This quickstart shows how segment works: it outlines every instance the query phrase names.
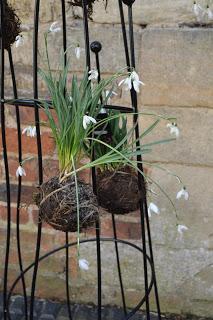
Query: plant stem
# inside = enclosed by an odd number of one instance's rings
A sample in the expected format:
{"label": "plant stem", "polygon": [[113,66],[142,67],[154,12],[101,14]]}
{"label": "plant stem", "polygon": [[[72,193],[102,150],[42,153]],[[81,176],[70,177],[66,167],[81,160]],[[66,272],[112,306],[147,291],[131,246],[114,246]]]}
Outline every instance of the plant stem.
{"label": "plant stem", "polygon": [[76,196],[77,212],[77,257],[79,260],[80,254],[80,219],[79,202],[78,185],[77,176],[76,172],[74,159],[72,155],[71,159],[72,161],[73,170],[74,168],[73,172],[75,180]]}

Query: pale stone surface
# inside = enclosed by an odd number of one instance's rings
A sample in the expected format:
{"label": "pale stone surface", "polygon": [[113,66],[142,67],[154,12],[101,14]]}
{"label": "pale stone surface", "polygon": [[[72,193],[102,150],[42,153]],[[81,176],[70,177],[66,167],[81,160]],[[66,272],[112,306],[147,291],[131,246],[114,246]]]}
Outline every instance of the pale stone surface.
{"label": "pale stone surface", "polygon": [[[212,109],[206,108],[184,108],[158,107],[152,107],[142,106],[140,109],[141,112],[148,112],[157,115],[161,115],[175,117],[181,134],[177,140],[166,144],[157,145],[152,147],[152,152],[146,155],[145,159],[164,162],[184,163],[190,165],[209,166],[213,166],[213,136],[212,121],[213,113]],[[143,144],[159,140],[162,140],[171,138],[175,138],[175,135],[170,135],[170,129],[165,126],[171,121],[161,120],[157,127],[145,137],[142,141]],[[157,118],[153,116],[140,115],[140,126],[142,131],[146,130]]]}
{"label": "pale stone surface", "polygon": [[146,85],[141,96],[141,103],[148,105],[190,106],[193,107],[199,106],[212,107],[213,103],[213,33],[212,29],[148,29],[143,31],[142,40],[141,65],[141,74]]}

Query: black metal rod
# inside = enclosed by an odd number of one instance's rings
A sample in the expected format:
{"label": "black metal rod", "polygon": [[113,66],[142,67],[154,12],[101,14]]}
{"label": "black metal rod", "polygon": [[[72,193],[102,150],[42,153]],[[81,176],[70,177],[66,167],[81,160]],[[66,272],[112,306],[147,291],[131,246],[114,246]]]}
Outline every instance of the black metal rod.
{"label": "black metal rod", "polygon": [[[102,238],[101,236],[100,241],[103,242],[115,242],[127,245],[137,250],[143,255],[144,255],[143,251],[140,247],[133,243],[125,240],[110,238]],[[130,311],[128,315],[123,318],[122,320],[127,320],[131,318],[141,307],[144,303],[146,299],[146,296],[144,295],[140,302],[139,302],[135,308]],[[42,261],[55,253],[65,249],[66,245],[53,249],[39,258],[39,262]],[[9,308],[10,300],[10,299],[15,288],[21,278],[21,275],[19,275],[12,285],[9,292],[8,293],[8,299],[7,304]],[[147,254],[146,256],[147,260],[149,263],[152,272],[151,273],[149,288],[148,292],[146,293],[149,295],[152,289],[153,285],[153,267],[149,256]],[[98,240],[95,238],[92,238],[88,239],[80,240],[80,244],[87,243],[95,242]],[[35,264],[35,262],[34,262],[28,266],[23,272],[24,274],[28,272],[31,268],[32,269]],[[74,242],[67,245],[68,247],[72,247],[77,245],[77,241]]]}
{"label": "black metal rod", "polygon": [[[118,272],[120,286],[121,292],[122,302],[123,304],[124,314],[127,315],[127,310],[125,296],[123,282],[121,268],[120,263],[120,259],[118,245],[117,241],[115,241],[115,245],[116,257]],[[114,239],[117,239],[117,232],[116,227],[115,216],[112,212],[112,221],[113,231]]]}
{"label": "black metal rod", "polygon": [[[3,99],[3,102],[9,105],[12,105],[22,107],[35,107],[35,105],[36,103],[38,108],[42,108],[39,102],[32,99],[18,99],[14,101],[14,100]],[[121,111],[125,113],[129,113],[133,112],[133,109],[129,107],[120,106],[114,105],[105,105],[104,108],[107,109],[116,110]],[[50,108],[54,108],[50,105],[52,105],[52,101],[48,100],[44,100],[45,102],[49,104]]]}
{"label": "black metal rod", "polygon": [[[19,267],[22,274],[23,271],[22,255],[21,251],[20,232],[20,209],[21,199],[22,181],[22,177],[20,176],[19,175],[18,180],[17,198],[16,209],[16,227],[17,249],[19,265]],[[19,108],[20,107],[16,106],[16,118],[17,128],[18,150],[18,155],[19,163],[22,163],[22,145],[21,130],[20,115]],[[15,73],[12,55],[11,49],[9,49],[8,52],[10,67],[12,80],[13,88],[14,99],[18,99],[18,95],[16,83]],[[28,309],[27,298],[26,285],[24,275],[21,280],[22,280],[22,287],[23,289],[24,303],[25,319],[27,320],[28,316]]]}
{"label": "black metal rod", "polygon": [[[66,298],[68,314],[70,320],[72,320],[72,315],[70,303],[69,283],[69,248],[67,245],[65,249],[65,253],[66,259],[65,266],[66,286]],[[65,4],[65,0],[61,0],[62,21],[63,39],[63,46],[64,64],[64,68],[67,64],[67,51],[66,53],[67,47],[67,43],[66,24],[66,15]],[[66,232],[65,235],[65,241],[66,245],[69,243],[69,239],[68,232]],[[66,92],[66,86],[64,89],[64,96]]]}
{"label": "black metal rod", "polygon": [[[145,216],[145,210],[144,201],[147,201],[145,200],[141,200],[140,203],[141,228],[142,232],[142,245],[144,254],[143,258],[144,274],[144,279],[146,299],[146,316],[147,320],[150,320],[150,312],[149,299],[149,295],[147,295],[148,289],[148,272],[147,268],[146,249],[146,239]],[[132,14],[132,5],[129,5],[128,8],[129,33],[130,49],[131,63],[131,67],[135,69],[135,61],[134,38],[133,21]],[[137,141],[136,144],[137,148],[140,148],[139,131],[138,117],[137,113],[138,111],[137,94],[133,87],[131,90],[131,94],[132,106],[136,114],[134,115],[133,119],[135,126],[135,133]],[[139,172],[138,177],[138,183],[139,189],[141,192],[145,189],[142,187],[144,183],[144,178]],[[141,154],[137,156],[138,166],[138,167],[140,171],[143,171],[142,160]]]}
{"label": "black metal rod", "polygon": [[130,63],[129,50],[128,46],[127,35],[125,23],[124,13],[123,9],[123,5],[122,0],[118,0],[119,6],[120,16],[121,20],[121,24],[123,37],[124,49],[126,60],[127,69],[131,68],[130,67]]}
{"label": "black metal rod", "polygon": [[[38,34],[39,14],[40,0],[35,0],[34,19],[34,24],[33,47],[33,85],[34,99],[38,101],[38,72],[37,74],[38,68]],[[42,227],[42,223],[41,219],[38,219],[37,236],[36,246],[35,259],[31,289],[30,310],[30,320],[33,320],[34,307],[35,297],[36,284],[38,269],[40,251],[41,241]],[[41,137],[40,132],[39,109],[37,103],[35,103],[34,110],[35,117],[36,133],[37,139],[38,161],[39,166],[38,171],[39,181],[39,185],[41,185],[43,181],[43,177],[42,154]]]}
{"label": "black metal rod", "polygon": [[0,90],[1,99],[0,103],[1,109],[1,131],[2,141],[3,153],[5,173],[6,183],[6,191],[7,213],[7,220],[6,239],[5,250],[4,269],[3,292],[3,314],[4,320],[7,320],[7,302],[8,280],[9,258],[10,250],[11,228],[11,208],[10,185],[9,168],[8,164],[7,149],[6,135],[5,126],[5,106],[3,101],[4,97],[4,71],[5,73],[4,65],[5,61],[4,48],[4,12],[5,8],[4,3],[2,0],[0,2],[0,23],[1,27],[0,48],[0,62],[1,67]]}

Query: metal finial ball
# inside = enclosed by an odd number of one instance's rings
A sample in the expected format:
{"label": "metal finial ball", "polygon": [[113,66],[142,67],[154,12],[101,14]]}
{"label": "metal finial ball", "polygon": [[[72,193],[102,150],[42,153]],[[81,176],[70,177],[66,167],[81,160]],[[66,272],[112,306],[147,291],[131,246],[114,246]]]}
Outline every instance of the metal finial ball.
{"label": "metal finial ball", "polygon": [[131,6],[135,1],[136,0],[122,0],[124,4],[128,5],[126,6]]}
{"label": "metal finial ball", "polygon": [[92,52],[97,53],[99,53],[101,51],[102,47],[101,43],[99,41],[95,41],[91,43],[90,47]]}

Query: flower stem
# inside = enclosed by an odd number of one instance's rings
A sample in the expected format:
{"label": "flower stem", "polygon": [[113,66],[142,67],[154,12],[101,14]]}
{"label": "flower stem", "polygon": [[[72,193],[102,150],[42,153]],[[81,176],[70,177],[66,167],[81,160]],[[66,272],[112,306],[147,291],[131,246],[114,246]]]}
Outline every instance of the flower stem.
{"label": "flower stem", "polygon": [[73,156],[71,157],[72,161],[72,165],[74,170],[73,171],[75,180],[76,196],[77,212],[77,257],[79,260],[80,254],[80,219],[79,202],[78,185],[77,176],[75,167],[75,163],[73,157]]}

